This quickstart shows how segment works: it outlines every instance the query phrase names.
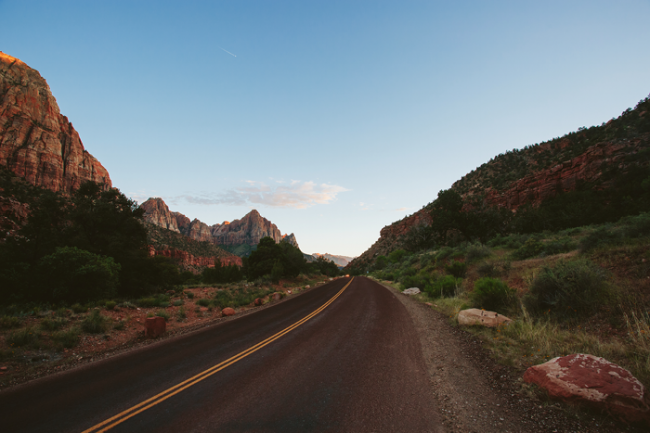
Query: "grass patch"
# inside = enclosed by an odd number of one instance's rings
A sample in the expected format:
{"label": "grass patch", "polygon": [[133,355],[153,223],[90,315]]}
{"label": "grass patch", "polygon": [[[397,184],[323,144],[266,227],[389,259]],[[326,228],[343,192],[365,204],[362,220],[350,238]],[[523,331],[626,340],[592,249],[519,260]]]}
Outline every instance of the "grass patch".
{"label": "grass patch", "polygon": [[60,318],[55,318],[51,319],[47,318],[41,320],[39,325],[42,331],[54,331],[58,330],[62,328],[67,324],[67,320]]}
{"label": "grass patch", "polygon": [[69,328],[71,329],[55,332],[51,336],[52,340],[58,348],[72,348],[78,345],[80,336],[80,330],[76,327]]}
{"label": "grass patch", "polygon": [[84,332],[96,334],[105,332],[107,330],[110,319],[108,317],[101,315],[100,310],[94,309],[83,321],[81,326]]}
{"label": "grass patch", "polygon": [[37,345],[40,335],[32,326],[9,333],[6,337],[6,343],[11,347],[20,347],[33,346]]}
{"label": "grass patch", "polygon": [[22,323],[22,321],[20,318],[12,316],[3,316],[1,317],[0,318],[0,329],[11,329],[20,327]]}
{"label": "grass patch", "polygon": [[159,310],[154,314],[158,317],[161,317],[165,319],[166,322],[169,321],[170,315],[166,310]]}

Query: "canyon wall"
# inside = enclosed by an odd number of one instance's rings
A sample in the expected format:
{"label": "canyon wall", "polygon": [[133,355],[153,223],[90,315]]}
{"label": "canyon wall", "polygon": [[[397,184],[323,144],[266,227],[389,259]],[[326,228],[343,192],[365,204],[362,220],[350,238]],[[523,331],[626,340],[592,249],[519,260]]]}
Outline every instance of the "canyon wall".
{"label": "canyon wall", "polygon": [[62,115],[47,83],[36,70],[32,69],[20,60],[0,52],[0,164],[5,165],[12,171],[34,185],[66,193],[74,192],[84,181],[89,180],[104,184],[106,189],[111,187],[111,181],[107,171],[98,160],[86,151],[77,132],[67,118]]}

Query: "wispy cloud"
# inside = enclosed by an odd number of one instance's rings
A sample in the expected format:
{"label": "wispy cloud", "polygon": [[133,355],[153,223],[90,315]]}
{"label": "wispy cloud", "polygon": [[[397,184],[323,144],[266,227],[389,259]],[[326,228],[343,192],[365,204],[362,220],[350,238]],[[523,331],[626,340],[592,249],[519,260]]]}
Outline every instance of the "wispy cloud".
{"label": "wispy cloud", "polygon": [[338,194],[349,190],[341,186],[328,184],[316,184],[312,182],[304,182],[292,180],[290,184],[281,184],[270,186],[262,182],[246,181],[247,186],[236,188],[222,193],[195,195],[186,194],[179,197],[193,204],[213,205],[217,204],[240,205],[262,205],[274,207],[285,207],[302,209],[319,204],[328,204],[335,200]]}
{"label": "wispy cloud", "polygon": [[221,47],[218,47],[221,49],[225,52],[235,57],[237,57],[236,55],[228,51]]}

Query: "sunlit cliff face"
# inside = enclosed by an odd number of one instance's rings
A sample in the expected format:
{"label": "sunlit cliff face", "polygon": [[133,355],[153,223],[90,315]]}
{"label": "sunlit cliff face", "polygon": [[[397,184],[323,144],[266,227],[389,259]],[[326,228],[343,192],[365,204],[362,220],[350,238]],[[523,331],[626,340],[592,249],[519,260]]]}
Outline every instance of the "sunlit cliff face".
{"label": "sunlit cliff face", "polygon": [[223,225],[228,225],[231,223],[229,221],[225,221],[224,220]]}

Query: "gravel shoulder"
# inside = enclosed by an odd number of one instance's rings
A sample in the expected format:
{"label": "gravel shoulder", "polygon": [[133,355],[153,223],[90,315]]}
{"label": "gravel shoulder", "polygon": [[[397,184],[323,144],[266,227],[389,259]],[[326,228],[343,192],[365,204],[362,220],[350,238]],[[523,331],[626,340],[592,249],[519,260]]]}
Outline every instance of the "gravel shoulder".
{"label": "gravel shoulder", "polygon": [[450,318],[413,298],[403,294],[393,287],[381,284],[395,295],[406,308],[413,320],[414,330],[419,336],[428,371],[432,394],[437,402],[444,428],[446,432],[618,432],[632,432],[641,431],[599,414],[568,410],[559,403],[540,399],[524,385],[520,379],[523,373],[513,368],[497,364],[482,344],[481,340],[470,333],[452,324]]}

